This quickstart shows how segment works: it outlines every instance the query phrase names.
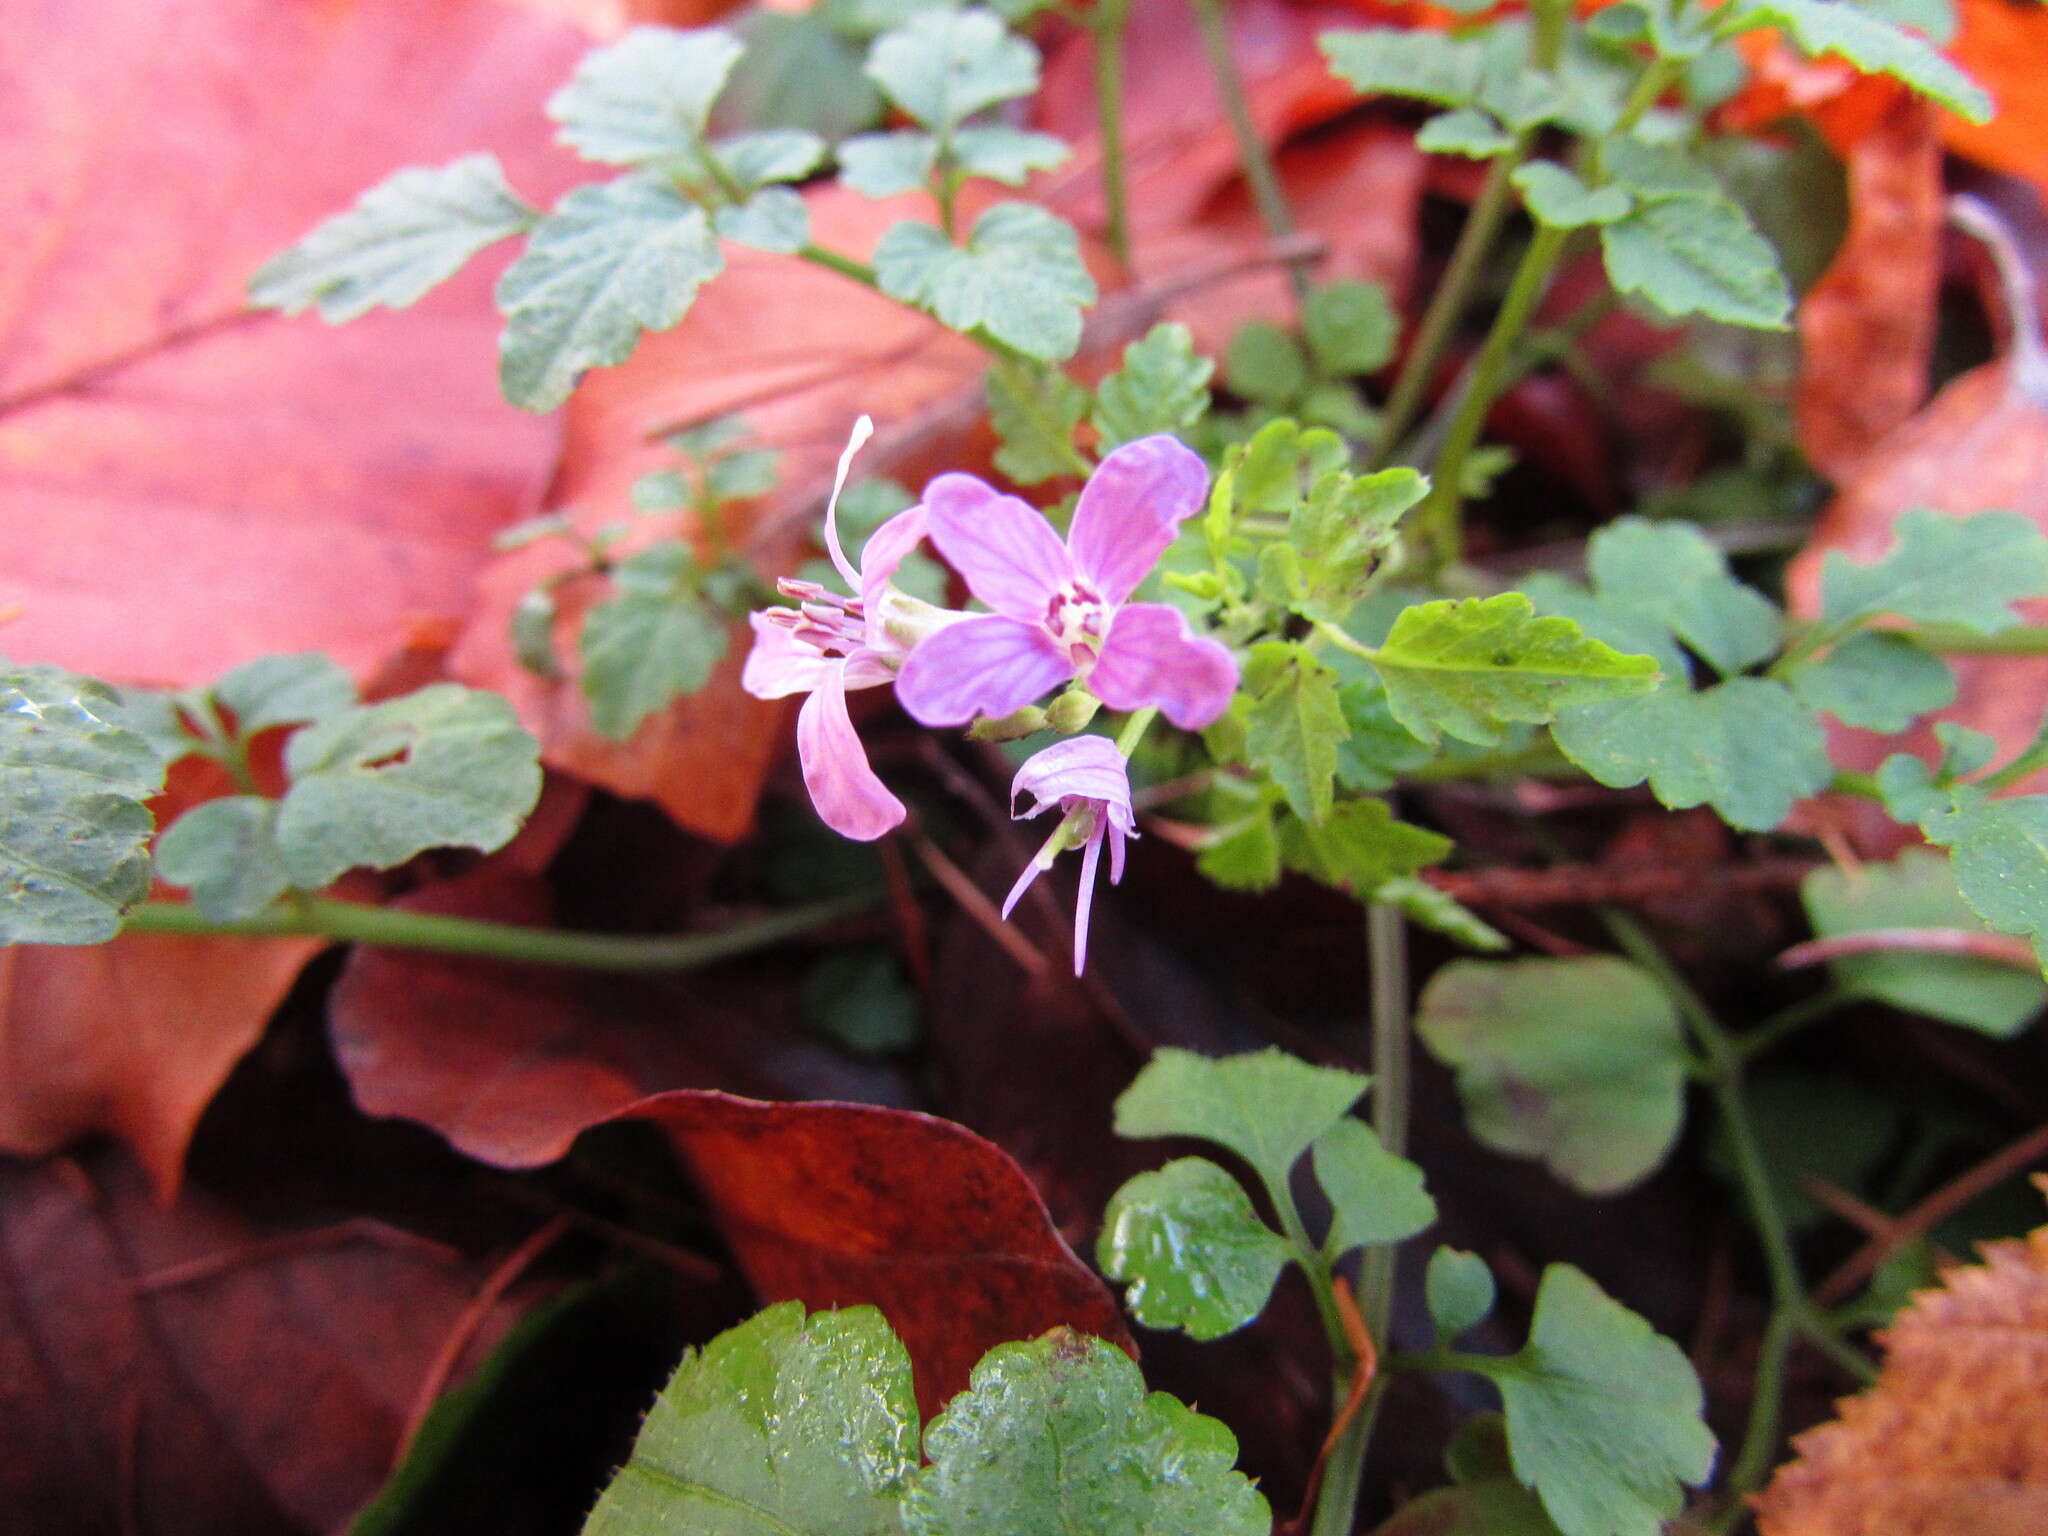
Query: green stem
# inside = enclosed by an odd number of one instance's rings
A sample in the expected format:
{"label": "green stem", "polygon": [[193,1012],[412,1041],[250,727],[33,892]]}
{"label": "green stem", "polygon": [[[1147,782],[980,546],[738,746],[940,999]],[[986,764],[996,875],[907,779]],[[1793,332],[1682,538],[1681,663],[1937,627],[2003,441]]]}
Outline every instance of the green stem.
{"label": "green stem", "polygon": [[1131,262],[1125,135],[1123,117],[1125,35],[1130,0],[1105,0],[1094,9],[1088,22],[1095,42],[1095,81],[1098,127],[1102,145],[1101,167],[1107,213],[1105,240],[1118,267],[1128,278]]}
{"label": "green stem", "polygon": [[[1204,47],[1259,215],[1276,244],[1290,240],[1296,228],[1272,161],[1252,119],[1248,99],[1232,53],[1223,0],[1189,0],[1203,39]],[[1305,270],[1301,261],[1290,261],[1286,266],[1298,306],[1306,302],[1309,289]]]}
{"label": "green stem", "polygon": [[1145,706],[1128,716],[1115,739],[1117,748],[1127,759],[1135,752],[1144,735],[1160,712],[1157,706]]}
{"label": "green stem", "polygon": [[[1796,1326],[1792,1313],[1782,1307],[1773,1309],[1763,1335],[1755,1375],[1751,1409],[1739,1452],[1726,1477],[1730,1489],[1750,1489],[1760,1486],[1774,1459],[1779,1437],[1779,1411],[1784,1392],[1786,1363]],[[1714,1529],[1724,1533],[1740,1520],[1746,1508],[1738,1497],[1729,1501]]]}
{"label": "green stem", "polygon": [[1829,990],[1791,1004],[1764,1020],[1754,1028],[1735,1037],[1731,1043],[1738,1057],[1745,1062],[1781,1043],[1784,1039],[1855,1001],[1851,994]]}
{"label": "green stem", "polygon": [[713,932],[661,937],[587,933],[531,927],[307,897],[247,919],[212,923],[186,902],[147,901],[128,912],[124,931],[196,936],[313,937],[392,948],[466,955],[514,962],[628,972],[685,970],[763,949],[874,905],[881,893],[865,892],[786,910]]}

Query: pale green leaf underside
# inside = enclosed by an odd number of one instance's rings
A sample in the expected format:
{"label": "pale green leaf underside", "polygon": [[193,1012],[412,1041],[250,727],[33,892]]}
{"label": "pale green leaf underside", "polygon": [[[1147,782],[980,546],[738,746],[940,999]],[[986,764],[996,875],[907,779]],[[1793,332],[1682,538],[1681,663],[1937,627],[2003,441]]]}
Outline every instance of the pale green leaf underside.
{"label": "pale green leaf underside", "polygon": [[926,185],[935,168],[939,143],[933,135],[912,129],[856,135],[843,140],[836,148],[841,181],[867,197],[884,198],[918,190]]}
{"label": "pale green leaf underside", "polygon": [[1894,547],[1884,558],[1870,565],[1854,565],[1840,552],[1831,552],[1824,563],[1822,579],[1823,619],[1830,626],[1845,626],[1886,613],[1924,624],[1952,624],[1989,634],[2019,622],[2011,603],[2048,592],[2048,539],[2025,517],[2011,512],[1985,512],[1960,519],[1922,508],[1903,512],[1894,525]]}
{"label": "pale green leaf underside", "polygon": [[1486,113],[1472,108],[1461,108],[1431,117],[1418,131],[1415,140],[1416,147],[1428,153],[1451,154],[1478,159],[1490,158],[1503,153],[1513,147],[1516,138]]}
{"label": "pale green leaf underside", "polygon": [[610,740],[623,740],[631,736],[647,717],[704,687],[729,645],[728,621],[694,594],[623,592],[590,609],[578,642],[582,666],[581,683],[595,729]]}
{"label": "pale green leaf underside", "polygon": [[191,889],[193,904],[211,922],[229,922],[261,914],[291,886],[276,837],[277,801],[260,796],[236,795],[203,802],[183,814],[163,832],[157,847],[157,869],[164,881]]}
{"label": "pale green leaf underside", "polygon": [[980,329],[1030,357],[1054,362],[1072,355],[1080,340],[1083,306],[1094,301],[1097,290],[1082,261],[1073,227],[1035,204],[999,203],[978,217],[965,247],[954,246],[937,228],[908,220],[885,231],[873,255],[877,279],[885,294],[926,309],[948,327],[964,332]]}
{"label": "pale green leaf underside", "polygon": [[1733,325],[1762,329],[1785,329],[1791,312],[1792,294],[1775,250],[1736,203],[1717,196],[1679,196],[1644,202],[1623,217],[1600,228],[1605,267],[1616,291],[1640,295],[1664,314],[1675,319],[1697,313]]}
{"label": "pale green leaf underside", "polygon": [[236,730],[244,739],[274,726],[312,722],[356,703],[355,684],[347,672],[322,653],[307,653],[264,655],[224,673],[211,690],[214,699],[233,715]]}
{"label": "pale green leaf underside", "polygon": [[1867,72],[1891,74],[1973,121],[1982,123],[1992,117],[1992,99],[1964,72],[1948,60],[1934,46],[1844,0],[1749,0],[1729,8],[1722,28],[1774,26],[1786,28],[1808,54],[1839,53]]}
{"label": "pale green leaf underside", "polygon": [[1628,215],[1633,201],[1625,190],[1610,185],[1593,189],[1568,169],[1547,161],[1532,161],[1517,168],[1511,179],[1521,193],[1530,216],[1543,225],[1566,230],[1612,223]]}
{"label": "pale green leaf underside", "polygon": [[1780,612],[1759,592],[1733,578],[1724,555],[1692,524],[1655,522],[1629,516],[1601,529],[1589,543],[1588,570],[1601,599],[1667,628],[1725,676],[1735,674],[1777,652],[1783,629]]}
{"label": "pale green leaf underside", "polygon": [[1288,1243],[1260,1220],[1242,1186],[1226,1170],[1203,1158],[1183,1158],[1128,1180],[1108,1202],[1098,1245],[1098,1263],[1110,1279],[1127,1283],[1126,1303],[1133,1317],[1148,1328],[1180,1330],[1201,1341],[1216,1338],[1249,1324],[1262,1312],[1279,1275],[1292,1256]]}
{"label": "pale green leaf underside", "polygon": [[1032,43],[1007,31],[999,16],[979,7],[956,10],[939,7],[918,12],[901,28],[875,40],[864,71],[896,105],[927,129],[946,136],[977,113],[1002,102],[1030,94],[1039,84],[1039,55]]}
{"label": "pale green leaf underside", "polygon": [[1425,1270],[1425,1301],[1436,1330],[1442,1339],[1449,1342],[1490,1315],[1496,1300],[1496,1286],[1487,1263],[1476,1254],[1441,1246],[1433,1252]]}
{"label": "pale green leaf underside", "polygon": [[323,222],[300,242],[269,261],[251,277],[249,293],[253,305],[294,315],[314,305],[329,323],[354,319],[377,307],[404,308],[453,275],[483,248],[530,228],[539,215],[512,191],[495,156],[477,153],[439,168],[414,167],[401,170],[363,194],[352,208]]}
{"label": "pale green leaf underside", "polygon": [[1326,32],[1318,40],[1333,72],[1363,95],[1390,95],[1427,101],[1449,108],[1463,108],[1476,102],[1485,70],[1485,47],[1480,41],[1450,38],[1437,31],[1385,29]]}
{"label": "pale green leaf underside", "polygon": [[1269,1184],[1283,1184],[1295,1160],[1342,1118],[1371,1083],[1364,1075],[1304,1063],[1276,1049],[1213,1059],[1175,1048],[1162,1048],[1115,1103],[1115,1131],[1123,1137],[1193,1136],[1218,1144],[1242,1156]]}
{"label": "pale green leaf underside", "polygon": [[809,210],[800,194],[786,187],[770,186],[756,192],[744,203],[719,209],[714,220],[717,233],[727,240],[777,254],[789,255],[800,251],[810,240]]}
{"label": "pale green leaf underside", "polygon": [[711,106],[744,48],[737,38],[721,29],[682,30],[658,26],[635,27],[613,44],[586,54],[569,83],[549,100],[547,111],[561,126],[560,138],[587,160],[620,165],[643,165],[696,157]]}

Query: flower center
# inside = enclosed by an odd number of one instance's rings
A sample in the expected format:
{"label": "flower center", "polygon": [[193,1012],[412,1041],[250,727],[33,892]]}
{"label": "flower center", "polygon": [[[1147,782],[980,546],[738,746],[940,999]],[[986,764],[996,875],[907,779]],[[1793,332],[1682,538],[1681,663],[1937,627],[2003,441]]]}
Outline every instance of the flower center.
{"label": "flower center", "polygon": [[833,592],[818,583],[791,578],[780,578],[777,590],[797,603],[795,608],[776,607],[765,610],[764,618],[792,632],[794,638],[830,658],[844,657],[866,642],[865,612],[860,599]]}
{"label": "flower center", "polygon": [[1107,633],[1110,611],[1100,598],[1084,587],[1077,585],[1057,591],[1049,601],[1044,622],[1047,630],[1077,668],[1093,666]]}

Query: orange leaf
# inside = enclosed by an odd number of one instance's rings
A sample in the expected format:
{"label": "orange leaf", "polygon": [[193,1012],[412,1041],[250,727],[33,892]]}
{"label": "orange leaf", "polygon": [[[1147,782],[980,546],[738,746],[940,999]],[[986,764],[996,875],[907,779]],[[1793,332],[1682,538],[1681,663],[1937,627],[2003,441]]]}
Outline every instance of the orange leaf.
{"label": "orange leaf", "polygon": [[2048,9],[2034,0],[1959,0],[1960,33],[1948,53],[1990,93],[1995,103],[1995,116],[1982,126],[1947,113],[1943,117],[1943,136],[1950,149],[1981,164],[2027,178],[2048,196],[2048,77],[2044,77],[2044,65],[2048,65]]}
{"label": "orange leaf", "polygon": [[2039,1536],[2048,1522],[2048,1226],[2022,1238],[1983,1246],[1983,1264],[1950,1271],[1940,1288],[1920,1293],[1883,1336],[1887,1357],[1876,1387],[1841,1404],[1839,1419],[1797,1438],[1798,1459],[1781,1469],[1768,1489],[1754,1500],[1763,1536],[1951,1536]]}

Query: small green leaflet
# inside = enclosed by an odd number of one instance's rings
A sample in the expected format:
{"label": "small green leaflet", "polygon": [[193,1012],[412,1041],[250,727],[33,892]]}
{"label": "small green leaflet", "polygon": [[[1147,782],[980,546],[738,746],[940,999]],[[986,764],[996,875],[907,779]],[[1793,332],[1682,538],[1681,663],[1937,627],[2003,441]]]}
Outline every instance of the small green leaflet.
{"label": "small green leaflet", "polygon": [[158,874],[168,883],[189,888],[194,905],[208,921],[222,923],[252,917],[264,911],[291,887],[275,832],[279,802],[262,796],[236,795],[206,801],[189,809],[162,833],[156,852]]}
{"label": "small green leaflet", "polygon": [[1308,1147],[1342,1119],[1370,1084],[1370,1078],[1343,1070],[1314,1066],[1273,1048],[1224,1058],[1209,1058],[1172,1047],[1160,1049],[1115,1103],[1115,1131],[1122,1137],[1192,1136],[1216,1143],[1244,1157],[1269,1187],[1285,1189],[1289,1170]]}
{"label": "small green leaflet", "polygon": [[1282,869],[1280,845],[1273,818],[1274,804],[1270,800],[1262,801],[1247,818],[1214,828],[1213,838],[1197,857],[1197,866],[1204,875],[1227,889],[1265,890],[1278,883]]}
{"label": "small green leaflet", "polygon": [[652,1536],[679,1531],[784,1532],[815,1536],[867,1536],[896,1530],[905,1487],[918,1464],[918,1418],[909,1355],[877,1310],[865,1306],[807,1316],[801,1302],[778,1303],[686,1356],[647,1416],[628,1461],[603,1494],[584,1527],[584,1536]]}
{"label": "small green leaflet", "polygon": [[1412,469],[1396,467],[1361,476],[1338,471],[1321,476],[1289,514],[1289,539],[1285,547],[1297,554],[1300,573],[1299,589],[1289,605],[1305,618],[1341,624],[1368,594],[1384,562],[1396,545],[1398,520],[1428,494],[1430,480]]}
{"label": "small green leaflet", "polygon": [[356,689],[350,676],[327,656],[310,652],[262,656],[228,671],[211,688],[212,697],[233,716],[237,735],[245,741],[262,730],[281,725],[310,723],[356,703]]}
{"label": "small green leaflet", "polygon": [[1833,631],[1886,613],[1924,624],[1952,624],[1988,635],[2020,621],[2009,605],[2021,599],[2048,594],[2048,540],[2027,517],[2011,512],[1986,512],[1960,518],[1915,508],[1897,518],[1894,547],[1882,560],[1866,566],[1853,565],[1840,551],[1828,553],[1822,572],[1823,622]]}
{"label": "small green leaflet", "polygon": [[1663,1162],[1682,1124],[1686,1059],[1679,1021],[1664,991],[1647,974],[1618,958],[1453,961],[1436,974],[1420,998],[1415,1027],[1429,1051],[1457,1073],[1458,1090],[1475,1137],[1498,1151],[1541,1158],[1552,1172],[1586,1194],[1611,1194],[1639,1182]]}
{"label": "small green leaflet", "polygon": [[1949,664],[1903,635],[1880,631],[1856,631],[1819,658],[1803,662],[1790,673],[1789,686],[1807,707],[1833,714],[1846,725],[1892,733],[1904,732],[1918,716],[1946,707],[1956,699],[1956,678]]}
{"label": "small green leaflet", "polygon": [[1385,801],[1371,798],[1342,802],[1324,819],[1312,823],[1289,816],[1280,829],[1280,853],[1286,865],[1361,900],[1376,899],[1386,883],[1414,875],[1417,870],[1440,861],[1452,850],[1451,840],[1437,833],[1397,820]]}
{"label": "small green leaflet", "polygon": [[740,204],[719,208],[714,215],[714,226],[720,237],[774,254],[796,254],[810,241],[809,211],[801,195],[787,187],[764,187]]}
{"label": "small green leaflet", "polygon": [[1090,466],[1074,445],[1073,434],[1088,406],[1088,393],[1057,369],[999,358],[992,365],[984,381],[991,422],[1001,442],[994,461],[1005,476],[1025,486],[1063,475],[1086,475]]}
{"label": "small green leaflet", "polygon": [[880,199],[918,190],[926,186],[937,164],[938,142],[934,136],[914,129],[856,135],[843,140],[836,149],[841,181],[865,196]]}
{"label": "small green leaflet", "polygon": [[696,563],[688,547],[677,541],[664,541],[621,561],[613,570],[616,594],[589,609],[580,637],[581,683],[596,731],[614,741],[629,738],[645,719],[682,696],[702,689],[729,646],[729,621],[696,591]]}
{"label": "small green leaflet", "polygon": [[874,256],[877,281],[888,296],[923,307],[949,327],[964,332],[978,328],[1030,357],[1055,362],[1072,355],[1080,340],[1082,307],[1095,301],[1096,287],[1081,259],[1073,227],[1035,204],[998,203],[978,217],[965,248],[953,246],[936,227],[909,221],[894,224],[879,240]]}
{"label": "small green leaflet", "polygon": [[1724,554],[1690,523],[1657,523],[1638,517],[1625,517],[1596,532],[1587,549],[1589,573],[1602,601],[1622,608],[1648,624],[1660,624],[1679,637],[1724,676],[1732,676],[1777,652],[1782,636],[1782,617],[1768,598],[1732,577]]}
{"label": "small green leaflet", "polygon": [[404,308],[459,271],[470,258],[494,242],[528,230],[540,215],[513,192],[495,155],[477,153],[439,168],[414,167],[401,170],[363,194],[351,209],[324,222],[294,246],[268,261],[249,281],[251,304],[293,315],[315,305],[325,320],[337,323],[357,318],[378,306]]}
{"label": "small green leaflet", "polygon": [[[2048,995],[2041,978],[1984,959],[1899,948],[1839,956],[1828,964],[1837,988],[1999,1038],[2015,1036],[2039,1013]],[[1802,885],[1802,899],[1817,935],[1824,937],[1875,930],[1944,929],[1974,931],[1982,925],[1962,897],[1948,859],[1928,849],[1909,848],[1890,864],[1865,863],[1854,876],[1829,866],[1812,872]]]}
{"label": "small green leaflet", "polygon": [[1432,117],[1421,126],[1415,138],[1416,147],[1428,153],[1453,154],[1476,159],[1486,159],[1504,153],[1514,146],[1515,138],[1488,114],[1474,108],[1461,108]]}
{"label": "small green leaflet", "polygon": [[1314,289],[1303,309],[1303,331],[1319,367],[1331,375],[1361,375],[1375,372],[1390,362],[1401,324],[1381,284],[1358,281],[1340,281]]}
{"label": "small green leaflet", "polygon": [[1293,1255],[1288,1243],[1260,1220],[1242,1186],[1227,1171],[1207,1159],[1189,1157],[1133,1177],[1116,1192],[1106,1209],[1097,1250],[1098,1265],[1110,1279],[1129,1283],[1125,1299],[1133,1317],[1147,1328],[1178,1329],[1198,1340],[1211,1340],[1247,1325],[1261,1314],[1280,1274]]}
{"label": "small green leaflet", "polygon": [[1396,908],[1410,921],[1472,949],[1490,953],[1504,951],[1512,946],[1507,936],[1484,921],[1448,893],[1415,876],[1401,876],[1381,883],[1371,892],[1373,902]]}
{"label": "small green leaflet", "polygon": [[115,937],[124,910],[148,894],[150,865],[146,848],[154,822],[146,803],[162,786],[166,763],[150,739],[120,724],[120,699],[103,684],[49,667],[0,668],[0,943],[97,944]]}
{"label": "small green leaflet", "polygon": [[1432,1255],[1425,1270],[1425,1299],[1440,1343],[1447,1344],[1491,1314],[1496,1300],[1496,1287],[1489,1267],[1479,1255],[1441,1246]]}
{"label": "small green leaflet", "polygon": [[1243,687],[1252,700],[1245,719],[1247,751],[1251,763],[1273,778],[1298,816],[1310,822],[1324,820],[1332,810],[1338,745],[1347,731],[1337,699],[1337,675],[1297,642],[1265,641],[1253,646],[1244,668]]}
{"label": "small green leaflet", "polygon": [[534,229],[525,252],[500,278],[495,299],[508,324],[501,340],[500,380],[507,400],[531,410],[550,410],[563,403],[586,368],[619,363],[629,356],[643,331],[671,328],[685,315],[702,283],[724,271],[723,255],[704,211],[670,187],[650,177],[630,176],[576,188]]}
{"label": "small green leaflet", "polygon": [[824,158],[826,146],[814,133],[789,129],[774,129],[740,134],[714,142],[710,152],[734,184],[749,193],[772,184],[802,180],[815,170]]}
{"label": "small green leaflet", "polygon": [[1697,313],[1733,325],[1761,329],[1786,329],[1793,296],[1775,250],[1737,204],[1721,196],[1675,196],[1642,202],[1624,217],[1600,226],[1603,258],[1610,281],[1618,292],[1639,294],[1663,314],[1674,319]]}
{"label": "small green leaflet", "polygon": [[1239,327],[1229,341],[1224,358],[1225,380],[1231,392],[1280,410],[1299,398],[1311,382],[1307,360],[1293,336],[1268,320],[1254,319]]}
{"label": "small green leaflet", "polygon": [[1331,1201],[1334,1216],[1324,1249],[1334,1260],[1356,1247],[1396,1243],[1429,1227],[1436,1219],[1436,1205],[1426,1191],[1423,1171],[1412,1162],[1389,1152],[1371,1126],[1348,1116],[1318,1138],[1310,1151],[1317,1181]]}
{"label": "small green leaflet", "polygon": [[1317,40],[1334,73],[1363,95],[1390,95],[1433,102],[1448,108],[1468,107],[1477,101],[1486,65],[1486,45],[1475,39],[1454,39],[1439,31],[1380,29],[1324,32]]}
{"label": "small green leaflet", "polygon": [[1588,187],[1579,177],[1563,167],[1548,161],[1531,161],[1517,168],[1510,179],[1521,192],[1530,217],[1551,228],[1567,230],[1612,223],[1628,215],[1634,202],[1627,191],[1617,186]]}
{"label": "small green leaflet", "polygon": [[1030,42],[1009,32],[999,17],[987,9],[937,7],[917,12],[900,28],[875,40],[864,71],[898,107],[926,128],[945,138],[978,112],[1036,91],[1039,81],[1039,53]]}
{"label": "small green leaflet", "polygon": [[522,728],[503,697],[453,684],[435,684],[399,698],[341,711],[297,732],[286,747],[285,766],[293,782],[279,810],[276,835],[292,885],[302,890],[322,889],[352,867],[393,867],[429,848],[454,845],[492,851],[511,839],[539,796],[538,742]]}
{"label": "small green leaflet", "polygon": [[[1434,759],[1436,752],[1394,719],[1382,682],[1362,664],[1356,664],[1360,674],[1344,682],[1337,693],[1347,730],[1338,747],[1337,781],[1346,788],[1367,793],[1391,788],[1402,774],[1414,771]],[[1354,663],[1348,653],[1336,652],[1331,659],[1341,678]]]}
{"label": "small green leaflet", "polygon": [[1709,803],[1728,825],[1745,830],[1768,831],[1782,823],[1796,801],[1824,789],[1834,775],[1821,723],[1780,682],[1742,676],[1696,693],[1671,685],[1645,698],[1584,706],[1561,716],[1551,727],[1558,748],[1600,783],[1619,788],[1648,781],[1660,802],[1674,810]]}
{"label": "small green leaflet", "polygon": [[547,104],[548,115],[561,125],[560,138],[587,160],[627,166],[657,165],[675,161],[695,165],[712,104],[744,49],[736,36],[715,27],[690,31],[658,26],[638,26],[612,44],[585,55],[572,78]]}
{"label": "small green leaflet", "polygon": [[1568,618],[1536,615],[1528,597],[1511,592],[1484,599],[1442,600],[1412,605],[1399,615],[1385,643],[1367,656],[1381,676],[1395,718],[1422,740],[1433,744],[1446,734],[1483,746],[1500,745],[1508,722],[1546,723],[1567,706],[1644,694],[1654,686],[1659,667],[1650,656],[1627,655],[1588,637]]}
{"label": "small green leaflet", "polygon": [[2048,794],[1986,800],[1980,792],[1957,792],[1953,812],[1930,815],[1922,824],[1930,840],[1950,846],[1956,884],[1969,905],[1996,930],[2029,939],[2044,967],[2048,969]]}
{"label": "small green leaflet", "polygon": [[[973,1369],[970,1387],[927,1427],[923,1445],[930,1464],[916,1473],[903,1509],[904,1527],[914,1536],[1067,1536],[1078,1530],[1114,1532],[1118,1536],[1268,1536],[1273,1518],[1265,1500],[1234,1466],[1238,1444],[1223,1423],[1193,1411],[1165,1393],[1148,1393],[1136,1363],[1113,1345],[1060,1328],[1035,1341],[998,1345]],[[873,1528],[846,1526],[847,1536]]]}
{"label": "small green leaflet", "polygon": [[1977,123],[1989,121],[1994,106],[1989,96],[1931,44],[1844,0],[1743,0],[1716,14],[1717,29],[1724,35],[1776,25],[1788,31],[1808,54],[1840,54],[1866,72],[1891,74],[1936,101]]}
{"label": "small green leaflet", "polygon": [[1537,1492],[1563,1536],[1657,1536],[1682,1507],[1684,1486],[1704,1484],[1714,1463],[1715,1439],[1702,1420],[1703,1390],[1684,1353],[1573,1266],[1553,1263],[1543,1272],[1528,1344],[1489,1373],[1502,1394],[1514,1473]]}
{"label": "small green leaflet", "polygon": [[1376,1528],[1371,1536],[1560,1536],[1537,1496],[1514,1477],[1503,1417],[1496,1412],[1470,1415],[1460,1423],[1445,1451],[1444,1462],[1453,1479],[1450,1485],[1433,1490],[1402,1507],[1391,1520]]}
{"label": "small green leaflet", "polygon": [[1199,421],[1211,400],[1208,386],[1216,366],[1211,359],[1196,355],[1188,327],[1177,322],[1160,322],[1142,338],[1126,346],[1120,367],[1099,382],[1091,419],[1101,438],[1101,450],[1106,453],[1124,444],[1152,434],[1182,432]]}
{"label": "small green leaflet", "polygon": [[1056,168],[1071,154],[1065,142],[1050,134],[1015,129],[1001,124],[961,127],[953,138],[953,159],[956,170],[961,174],[989,179],[1013,187],[1022,185],[1031,173]]}

